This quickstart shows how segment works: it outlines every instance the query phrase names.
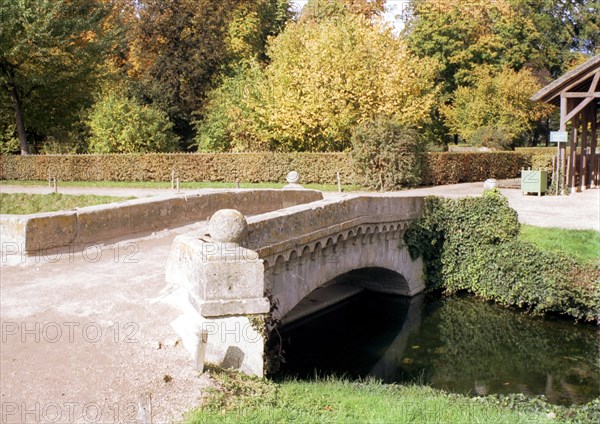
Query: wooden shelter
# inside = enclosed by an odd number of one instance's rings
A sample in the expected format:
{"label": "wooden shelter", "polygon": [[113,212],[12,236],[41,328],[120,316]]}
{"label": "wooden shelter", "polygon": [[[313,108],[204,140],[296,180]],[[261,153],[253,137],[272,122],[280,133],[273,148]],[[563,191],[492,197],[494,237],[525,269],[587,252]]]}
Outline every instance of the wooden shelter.
{"label": "wooden shelter", "polygon": [[[557,192],[561,193],[568,187],[571,193],[577,191],[600,186],[600,159],[596,151],[598,143],[598,106],[600,102],[600,55],[596,55],[540,90],[530,99],[534,101],[543,102],[560,107],[560,132],[566,132],[569,125],[570,133],[567,142],[558,142],[556,168],[554,174],[554,180],[557,187]],[[567,153],[567,143],[569,148]]]}

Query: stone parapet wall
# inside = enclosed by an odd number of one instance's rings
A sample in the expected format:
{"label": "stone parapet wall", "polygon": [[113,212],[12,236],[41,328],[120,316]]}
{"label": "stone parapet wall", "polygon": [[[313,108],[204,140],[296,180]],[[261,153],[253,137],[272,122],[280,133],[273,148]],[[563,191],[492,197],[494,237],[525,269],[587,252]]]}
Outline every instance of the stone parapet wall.
{"label": "stone parapet wall", "polygon": [[159,231],[209,219],[212,214],[220,209],[235,208],[249,215],[259,214],[299,204],[322,200],[322,192],[310,190],[207,190],[193,194],[185,194],[136,199],[122,202],[81,208],[76,210],[26,215],[0,215],[0,232],[3,243],[18,243],[20,252],[33,253],[53,248],[72,246],[83,249],[86,244],[97,243],[143,233]]}

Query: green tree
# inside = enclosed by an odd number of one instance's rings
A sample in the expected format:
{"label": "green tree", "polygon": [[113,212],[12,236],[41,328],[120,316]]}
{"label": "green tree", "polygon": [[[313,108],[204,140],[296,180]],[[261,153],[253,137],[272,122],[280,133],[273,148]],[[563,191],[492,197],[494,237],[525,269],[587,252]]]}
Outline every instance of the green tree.
{"label": "green tree", "polygon": [[386,118],[377,118],[372,121],[365,122],[356,128],[352,137],[353,148],[352,152],[353,158],[364,179],[363,184],[367,187],[384,190],[394,190],[403,187],[417,185],[420,181],[421,160],[424,146],[422,137],[413,129],[406,127]]}
{"label": "green tree", "polygon": [[533,49],[535,53],[529,64],[537,70],[547,70],[553,78],[557,78],[568,70],[577,53],[591,54],[600,53],[600,2],[596,0],[572,0],[566,1],[544,0],[511,0],[519,14],[528,17],[534,24],[537,32],[531,40],[535,42]]}
{"label": "green tree", "polygon": [[458,134],[469,143],[474,145],[507,149],[521,143],[534,130],[535,122],[550,112],[549,108],[544,105],[529,101],[530,97],[542,87],[529,70],[523,70],[516,72],[505,66],[500,72],[489,66],[483,66],[473,71],[474,85],[458,87],[454,92],[452,105],[442,107],[442,112],[451,130]]}
{"label": "green tree", "polygon": [[89,142],[89,152],[94,153],[134,153],[167,152],[176,150],[178,141],[172,130],[173,126],[164,112],[147,105],[141,105],[134,100],[112,92],[108,94],[94,105],[90,114],[89,123],[91,135]]}
{"label": "green tree", "polygon": [[197,122],[197,134],[195,140],[198,149],[204,151],[245,151],[270,150],[271,146],[265,143],[266,138],[263,120],[259,119],[258,113],[263,103],[262,95],[265,90],[266,78],[264,71],[259,64],[255,62],[239,68],[234,75],[225,77],[221,85],[210,93],[203,114],[203,119]]}
{"label": "green tree", "polygon": [[91,104],[93,89],[98,77],[98,66],[104,59],[108,36],[102,25],[110,9],[109,4],[98,0],[81,0],[77,1],[61,0],[0,0],[0,61],[1,107],[0,116],[3,120],[12,114],[22,154],[29,154],[28,136],[42,138],[54,130],[67,130],[80,120],[81,111]]}
{"label": "green tree", "polygon": [[445,96],[451,93],[459,86],[469,84],[473,69],[481,65],[506,66],[519,70],[535,55],[534,43],[539,35],[533,21],[519,12],[509,0],[466,0],[462,1],[448,0],[413,0],[412,17],[406,25],[405,33],[410,49],[421,57],[433,57],[441,63],[440,78]]}

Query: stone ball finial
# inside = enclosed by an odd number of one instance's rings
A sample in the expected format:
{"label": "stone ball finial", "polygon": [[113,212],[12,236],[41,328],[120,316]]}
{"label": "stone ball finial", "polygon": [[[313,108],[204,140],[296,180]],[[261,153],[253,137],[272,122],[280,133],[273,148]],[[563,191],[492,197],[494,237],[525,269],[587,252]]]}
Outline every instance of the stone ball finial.
{"label": "stone ball finial", "polygon": [[492,178],[493,179],[487,179],[484,183],[484,191],[497,189],[498,187],[498,182],[497,180]]}
{"label": "stone ball finial", "polygon": [[287,174],[286,181],[290,184],[296,184],[299,182],[300,178],[300,176],[298,172],[296,171],[292,171]]}
{"label": "stone ball finial", "polygon": [[239,211],[232,209],[223,209],[214,213],[210,219],[209,224],[209,232],[212,239],[217,242],[224,243],[230,243],[241,244],[246,237],[248,230],[248,224],[244,215]]}

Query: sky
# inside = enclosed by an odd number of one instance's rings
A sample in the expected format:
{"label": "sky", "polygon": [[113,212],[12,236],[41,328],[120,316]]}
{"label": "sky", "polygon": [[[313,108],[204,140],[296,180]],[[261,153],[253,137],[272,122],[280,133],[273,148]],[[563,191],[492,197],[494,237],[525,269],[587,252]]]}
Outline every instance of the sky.
{"label": "sky", "polygon": [[[406,11],[409,5],[409,0],[386,0],[386,12],[384,16],[385,20],[394,26],[397,31],[401,30],[403,26],[403,23],[401,18],[402,14]],[[308,0],[291,0],[291,2],[299,11],[306,4]]]}

